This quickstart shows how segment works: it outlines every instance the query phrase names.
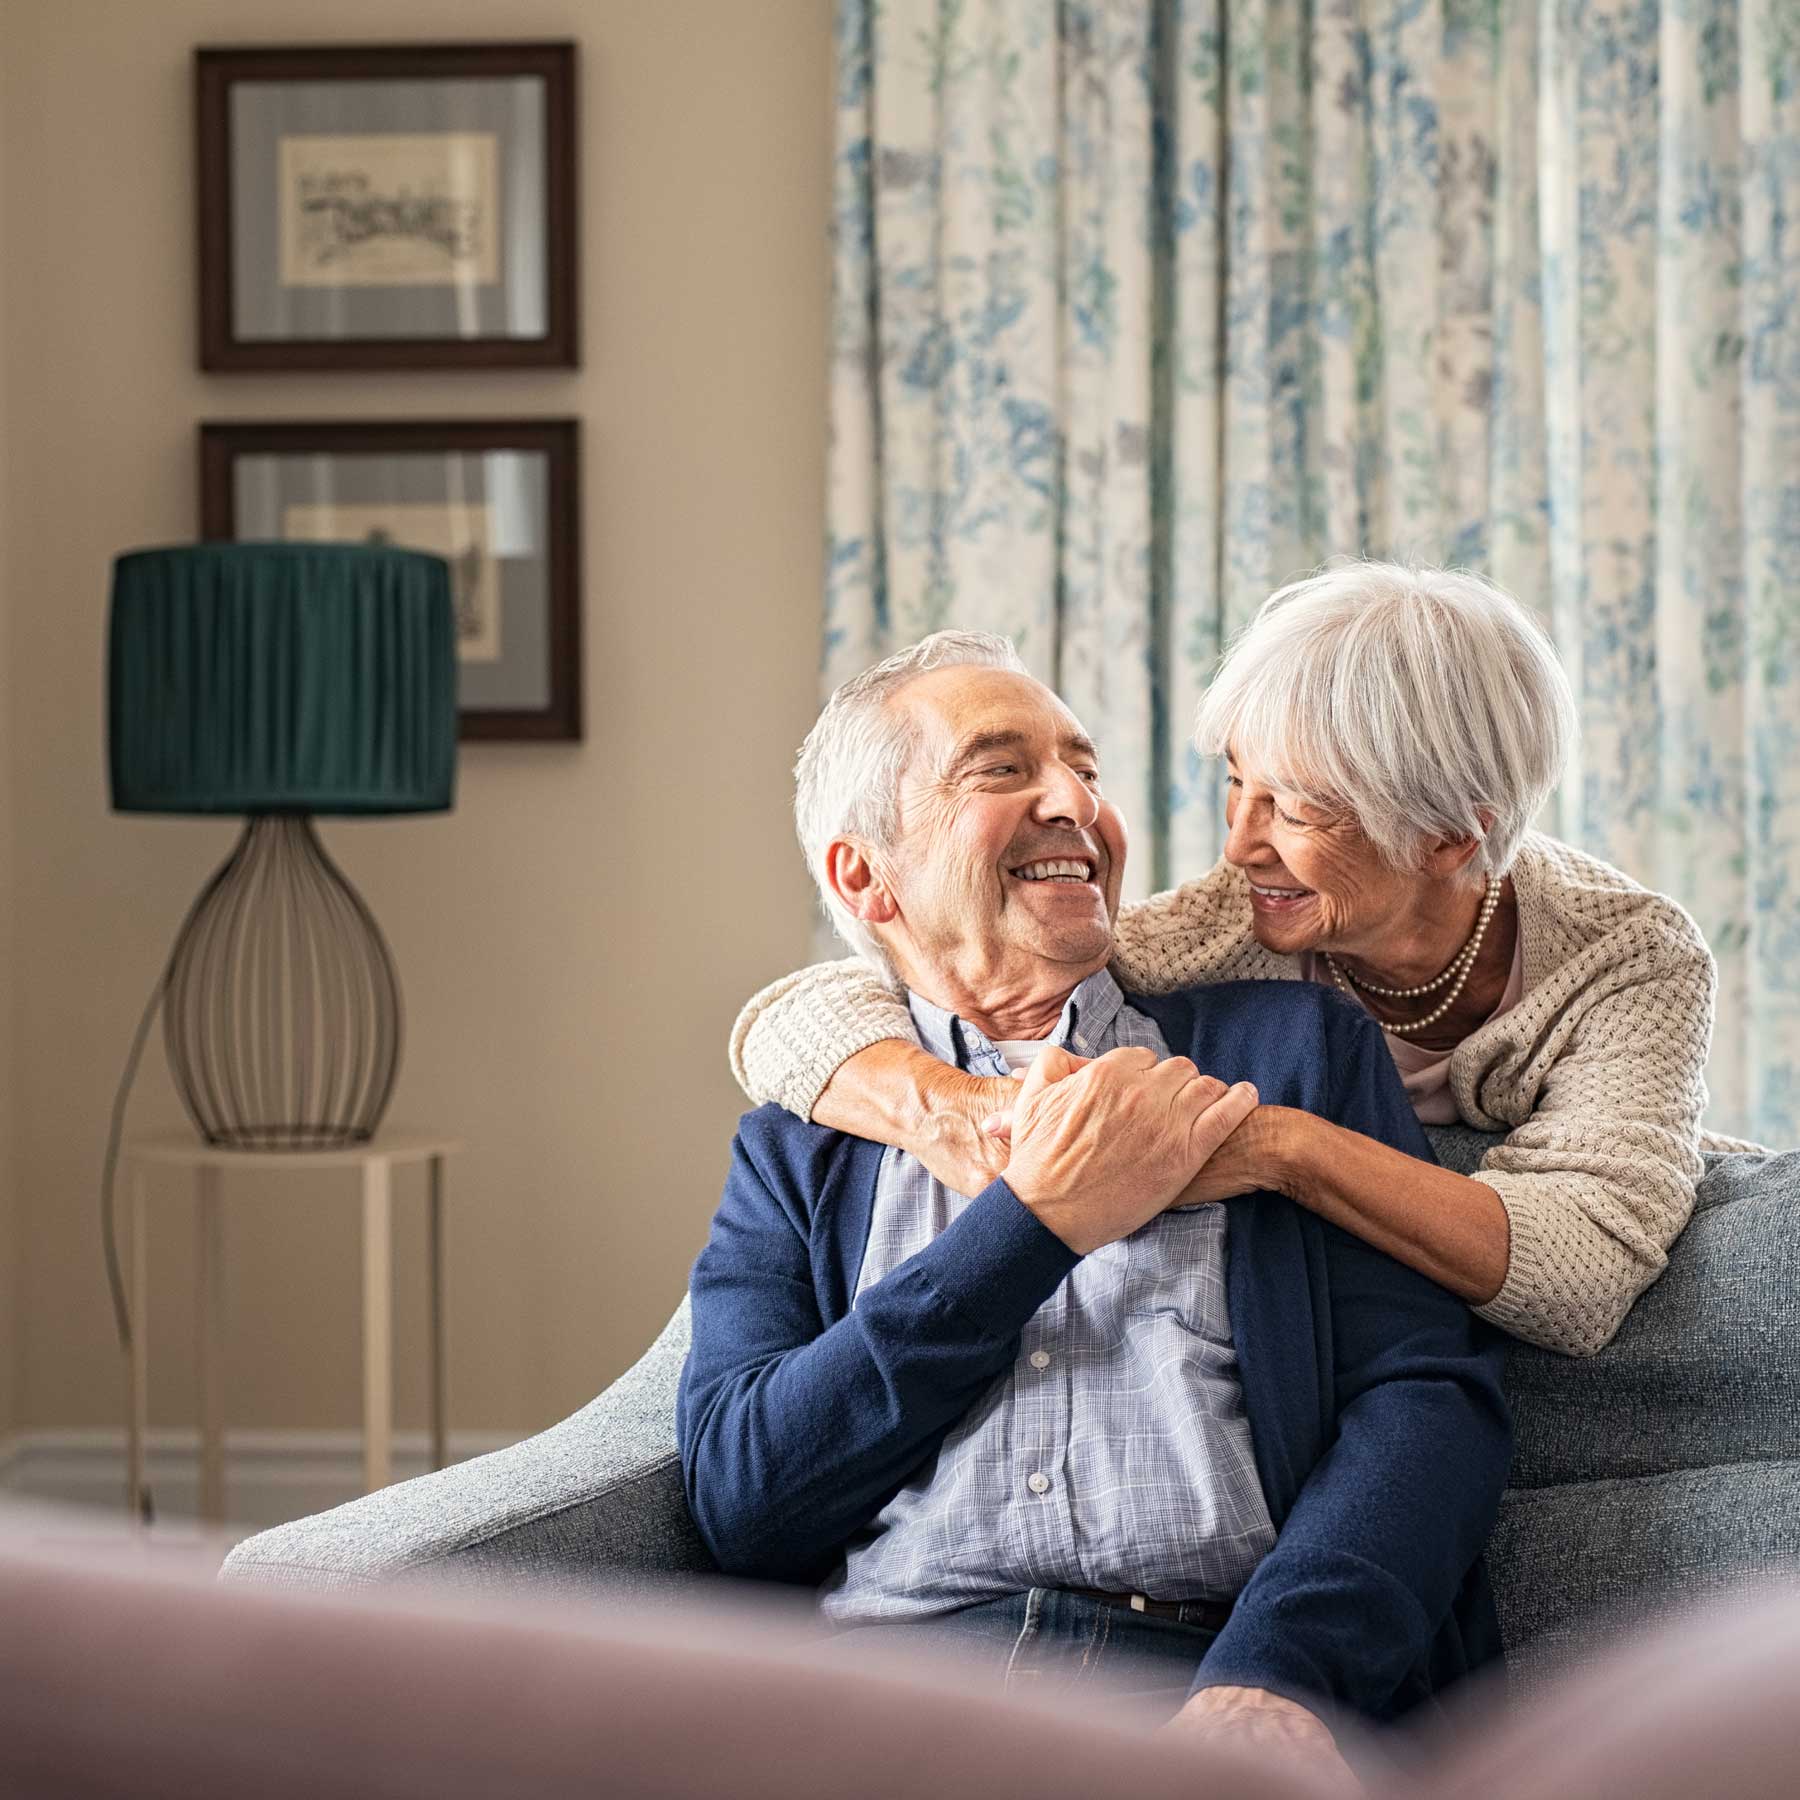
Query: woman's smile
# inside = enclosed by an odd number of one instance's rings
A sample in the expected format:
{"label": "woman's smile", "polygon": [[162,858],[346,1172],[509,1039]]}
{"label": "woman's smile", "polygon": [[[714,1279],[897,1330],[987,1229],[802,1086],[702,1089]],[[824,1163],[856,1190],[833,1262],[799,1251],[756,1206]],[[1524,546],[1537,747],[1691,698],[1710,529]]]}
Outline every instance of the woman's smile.
{"label": "woman's smile", "polygon": [[1271,916],[1288,916],[1300,911],[1315,897],[1314,891],[1286,883],[1267,883],[1258,881],[1255,877],[1248,877],[1253,911]]}

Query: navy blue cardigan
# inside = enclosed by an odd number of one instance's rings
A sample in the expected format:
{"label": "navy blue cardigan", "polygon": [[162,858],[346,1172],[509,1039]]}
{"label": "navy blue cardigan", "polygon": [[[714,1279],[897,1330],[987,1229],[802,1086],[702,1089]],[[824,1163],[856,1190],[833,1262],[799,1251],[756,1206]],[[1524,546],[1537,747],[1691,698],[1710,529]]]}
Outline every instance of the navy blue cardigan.
{"label": "navy blue cardigan", "polygon": [[[1259,1686],[1310,1705],[1391,1719],[1499,1652],[1498,1628],[1479,1556],[1495,1518],[1512,1451],[1498,1336],[1446,1290],[1277,1194],[1228,1201],[1228,1298],[1254,1455],[1279,1541],[1246,1585],[1194,1684]],[[678,1396],[678,1428],[689,1507],[720,1568],[735,1574],[815,1584],[1017,1354],[1019,1332],[1079,1259],[997,1179],[936,1238],[851,1303],[868,1236],[882,1147],[801,1121],[770,1105],[742,1118],[722,1203],[692,1275],[693,1342]],[[1131,1003],[1155,1017],[1167,1042],[1225,1081],[1254,1080],[1265,1103],[1301,1107],[1425,1159],[1432,1158],[1375,1024],[1360,1010],[1318,984],[1234,982]]]}

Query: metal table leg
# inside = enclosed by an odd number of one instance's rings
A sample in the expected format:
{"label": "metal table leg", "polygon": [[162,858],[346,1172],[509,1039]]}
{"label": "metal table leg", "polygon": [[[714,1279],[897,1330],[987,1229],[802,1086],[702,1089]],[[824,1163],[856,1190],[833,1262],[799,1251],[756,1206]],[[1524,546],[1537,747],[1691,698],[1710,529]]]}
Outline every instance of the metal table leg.
{"label": "metal table leg", "polygon": [[134,1527],[142,1521],[145,1484],[145,1444],[147,1425],[148,1234],[147,1229],[147,1175],[142,1165],[133,1164],[131,1173],[131,1298],[128,1430],[128,1497],[130,1517]]}
{"label": "metal table leg", "polygon": [[429,1159],[428,1250],[431,1405],[431,1468],[440,1470],[447,1465],[447,1412],[446,1317],[443,1282],[444,1243],[442,1209],[446,1158],[436,1154]]}
{"label": "metal table leg", "polygon": [[374,1158],[363,1168],[363,1343],[364,1385],[364,1491],[372,1492],[388,1484],[391,1478],[392,1384],[391,1301],[391,1166],[385,1159]]}
{"label": "metal table leg", "polygon": [[220,1169],[202,1165],[197,1172],[196,1243],[196,1333],[200,1404],[201,1446],[199,1497],[199,1515],[205,1523],[224,1524],[225,1506],[222,1407],[222,1360],[224,1289],[224,1267]]}

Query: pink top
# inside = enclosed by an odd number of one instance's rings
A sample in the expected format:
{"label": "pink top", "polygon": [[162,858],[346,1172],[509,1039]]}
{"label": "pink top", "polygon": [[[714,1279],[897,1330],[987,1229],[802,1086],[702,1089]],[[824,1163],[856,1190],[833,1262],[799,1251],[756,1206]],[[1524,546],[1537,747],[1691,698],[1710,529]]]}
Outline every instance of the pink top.
{"label": "pink top", "polygon": [[[1401,1037],[1383,1034],[1419,1122],[1429,1125],[1457,1124],[1459,1118],[1448,1073],[1453,1052],[1420,1047]],[[1515,949],[1505,989],[1489,1020],[1516,1006],[1523,993],[1522,933],[1516,935]],[[1304,978],[1334,987],[1338,986],[1322,957],[1310,951],[1300,954],[1300,966]]]}

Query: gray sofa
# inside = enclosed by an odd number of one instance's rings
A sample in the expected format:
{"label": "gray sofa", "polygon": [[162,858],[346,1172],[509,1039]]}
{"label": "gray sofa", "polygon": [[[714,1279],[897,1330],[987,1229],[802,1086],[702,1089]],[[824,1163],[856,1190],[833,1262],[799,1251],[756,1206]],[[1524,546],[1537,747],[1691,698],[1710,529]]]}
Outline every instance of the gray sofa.
{"label": "gray sofa", "polygon": [[[1710,1155],[1694,1218],[1672,1252],[1669,1267],[1601,1355],[1574,1361],[1518,1344],[1509,1352],[1508,1383],[1515,1407],[1518,1440],[1510,1488],[1489,1554],[1515,1686],[1528,1689],[1581,1644],[1735,1588],[1800,1576],[1800,1155]],[[327,1589],[416,1580],[482,1587],[539,1581],[628,1591],[666,1588],[669,1576],[712,1567],[686,1510],[674,1435],[674,1395],[689,1336],[686,1301],[634,1368],[574,1416],[525,1442],[245,1539],[227,1559],[220,1578]],[[1458,1128],[1430,1134],[1446,1165],[1472,1170],[1491,1139]]]}

